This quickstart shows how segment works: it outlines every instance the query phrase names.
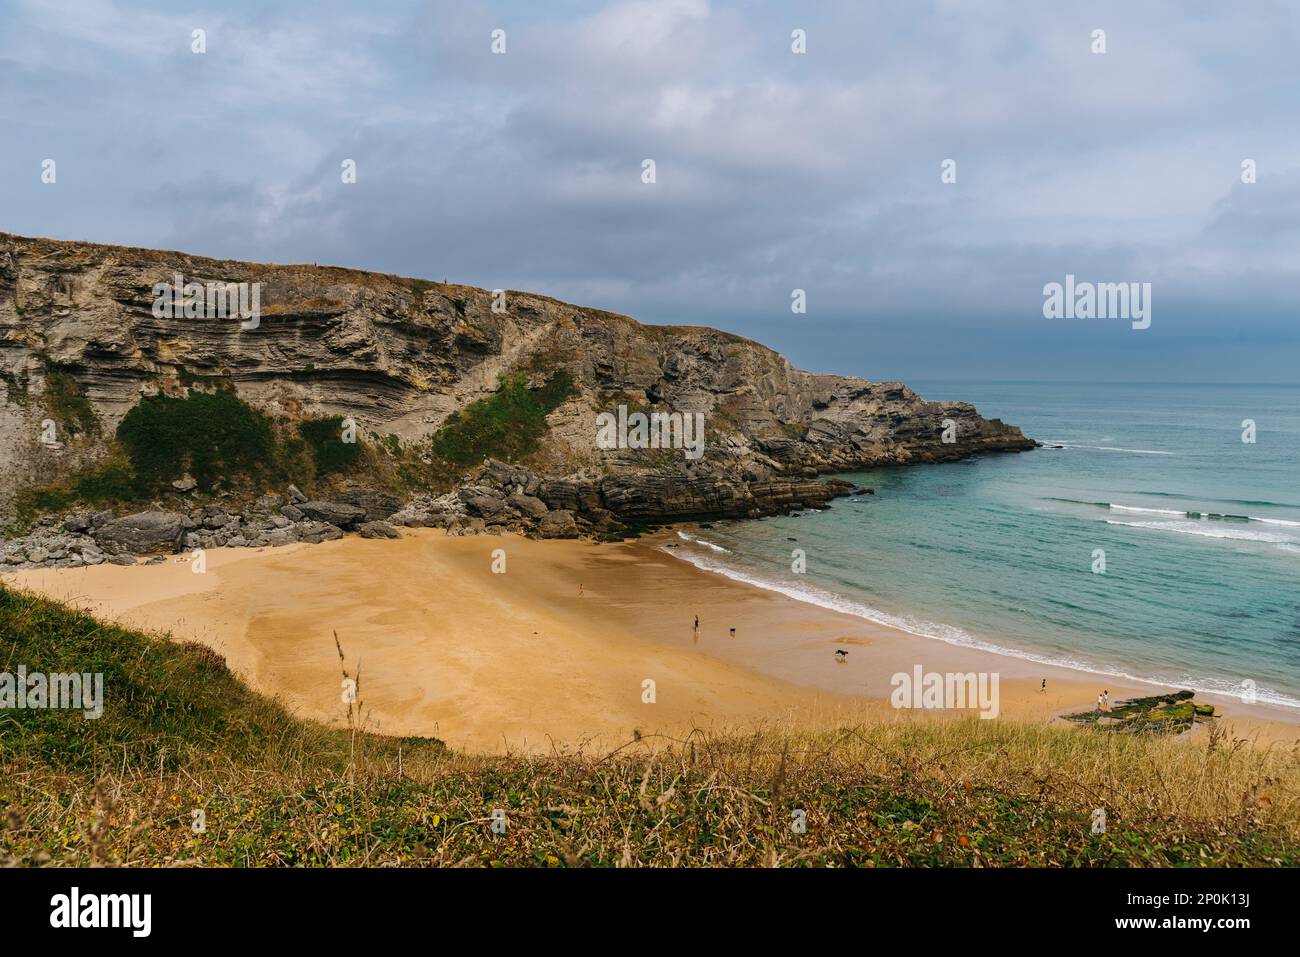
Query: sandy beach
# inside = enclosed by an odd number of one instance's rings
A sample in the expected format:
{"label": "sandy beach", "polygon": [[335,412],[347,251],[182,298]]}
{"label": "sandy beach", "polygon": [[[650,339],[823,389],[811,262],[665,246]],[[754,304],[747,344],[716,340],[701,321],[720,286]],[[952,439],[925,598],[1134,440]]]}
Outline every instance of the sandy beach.
{"label": "sandy beach", "polygon": [[[455,747],[484,752],[612,749],[639,735],[680,737],[694,729],[824,725],[859,721],[936,719],[975,712],[896,710],[889,705],[890,677],[899,671],[990,672],[1000,674],[999,720],[1048,721],[1063,711],[1091,707],[1101,687],[1109,688],[1113,701],[1158,690],[935,641],[706,573],[657,549],[654,540],[598,545],[572,541],[535,541],[512,536],[448,537],[436,530],[410,529],[396,542],[349,537],[315,546],[209,550],[204,574],[193,573],[187,554],[153,565],[23,571],[3,580],[119,621],[210,645],[255,688],[278,699],[300,716],[337,724],[344,720],[336,631],[351,674],[360,673],[360,696],[368,728],[388,734],[435,735]],[[1214,698],[1234,733],[1266,744],[1300,741],[1300,727],[1286,714]]]}

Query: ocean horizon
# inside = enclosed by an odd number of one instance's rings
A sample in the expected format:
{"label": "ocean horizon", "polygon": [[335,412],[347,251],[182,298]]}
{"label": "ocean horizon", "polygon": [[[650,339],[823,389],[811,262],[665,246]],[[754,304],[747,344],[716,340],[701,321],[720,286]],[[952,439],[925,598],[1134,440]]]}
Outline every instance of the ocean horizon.
{"label": "ocean horizon", "polygon": [[[1114,678],[1254,699],[1261,704],[1300,709],[1300,493],[1293,481],[1300,455],[1300,385],[1087,383],[932,380],[907,383],[927,399],[971,401],[983,415],[1019,426],[1045,447],[1021,454],[980,456],[957,463],[876,468],[845,476],[876,493],[839,501],[828,511],[750,521],[729,521],[679,533],[683,545],[671,553],[709,571],[932,638]],[[805,555],[806,573],[793,572],[792,551]]]}

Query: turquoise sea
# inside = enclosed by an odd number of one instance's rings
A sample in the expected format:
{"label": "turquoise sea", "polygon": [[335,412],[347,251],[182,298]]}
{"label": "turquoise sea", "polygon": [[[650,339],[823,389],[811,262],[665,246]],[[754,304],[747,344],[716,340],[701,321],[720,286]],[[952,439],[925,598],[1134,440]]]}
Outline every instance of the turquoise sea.
{"label": "turquoise sea", "polygon": [[[986,417],[999,417],[1051,447],[1020,454],[982,456],[962,463],[874,469],[847,476],[877,493],[837,502],[826,512],[732,523],[683,534],[689,541],[671,552],[710,570],[938,638],[1104,674],[1239,696],[1251,680],[1260,703],[1300,708],[1300,386],[1268,386],[910,382],[925,398],[971,400]],[[791,535],[807,555],[807,574],[791,572]],[[1255,443],[1242,442],[1245,419],[1256,425]],[[1097,549],[1104,551],[1105,572],[1094,571]]]}

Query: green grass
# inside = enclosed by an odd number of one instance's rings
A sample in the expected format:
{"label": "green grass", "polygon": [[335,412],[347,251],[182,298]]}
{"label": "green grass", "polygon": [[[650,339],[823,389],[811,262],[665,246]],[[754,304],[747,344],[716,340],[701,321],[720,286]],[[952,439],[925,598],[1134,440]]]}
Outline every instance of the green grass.
{"label": "green grass", "polygon": [[329,417],[304,420],[298,423],[297,430],[310,449],[314,463],[315,473],[318,477],[346,471],[356,466],[361,456],[360,442],[343,442],[344,416]]}
{"label": "green grass", "polygon": [[488,456],[514,462],[535,451],[547,429],[546,416],[565,401],[574,390],[568,371],[561,370],[552,374],[541,388],[529,389],[527,374],[521,372],[498,376],[498,390],[490,396],[477,400],[451,416],[432,438],[431,447],[434,453],[447,461],[460,466],[478,465]]}
{"label": "green grass", "polygon": [[274,702],[251,691],[228,671],[220,657],[201,646],[182,645],[103,622],[75,610],[10,589],[0,587],[0,662],[7,671],[25,663],[29,671],[103,673],[106,704],[102,718],[86,721],[80,711],[11,709],[0,711],[0,734],[6,758],[20,757],[61,772],[89,773],[106,766],[121,770],[170,771],[209,764],[212,760],[246,766],[276,761],[310,748],[313,763],[340,768],[347,762],[347,736],[292,717]]}
{"label": "green grass", "polygon": [[[1187,866],[1300,864],[1300,769],[1295,752],[1267,751],[1213,738],[1200,745],[1143,735],[1117,735],[981,720],[887,722],[823,731],[761,730],[634,741],[615,753],[479,756],[451,752],[432,739],[395,739],[300,721],[241,683],[212,652],[106,624],[52,602],[0,588],[0,667],[105,673],[105,711],[99,721],[85,721],[79,712],[0,711],[0,864],[408,865],[561,866],[675,865],[932,866]],[[1092,834],[1092,809],[1106,809],[1108,828]],[[507,833],[492,833],[492,810],[506,812]],[[206,813],[206,832],[191,830],[195,808]],[[333,638],[322,624],[323,654],[334,655]],[[805,829],[792,827],[796,808],[805,814]]]}

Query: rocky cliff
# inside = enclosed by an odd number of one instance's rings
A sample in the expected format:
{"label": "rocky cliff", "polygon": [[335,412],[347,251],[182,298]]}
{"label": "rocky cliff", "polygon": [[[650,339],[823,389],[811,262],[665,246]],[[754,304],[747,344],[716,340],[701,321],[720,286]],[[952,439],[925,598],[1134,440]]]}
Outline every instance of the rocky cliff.
{"label": "rocky cliff", "polygon": [[[498,464],[487,483],[504,497],[522,496],[593,521],[647,521],[689,516],[759,514],[821,503],[844,487],[824,488],[814,475],[879,464],[946,461],[985,451],[1019,451],[1034,446],[1016,427],[982,418],[970,404],[927,402],[903,384],[800,371],[772,350],[738,336],[703,327],[642,325],[633,319],[524,292],[488,290],[332,267],[222,261],[172,252],[0,235],[0,368],[5,388],[0,413],[0,502],[10,501],[16,491],[101,457],[116,424],[143,396],[180,393],[195,383],[221,381],[252,406],[278,416],[341,415],[354,419],[363,433],[417,443],[436,433],[447,417],[495,391],[501,374],[520,372],[539,382],[563,369],[573,387],[547,417],[543,445],[523,463]],[[703,415],[706,442],[698,461],[677,450],[598,447],[596,415],[626,410]],[[260,283],[260,316],[254,327],[237,317],[158,315],[156,284]],[[475,517],[473,489],[459,498]],[[509,511],[519,517],[535,506],[514,504]]]}

